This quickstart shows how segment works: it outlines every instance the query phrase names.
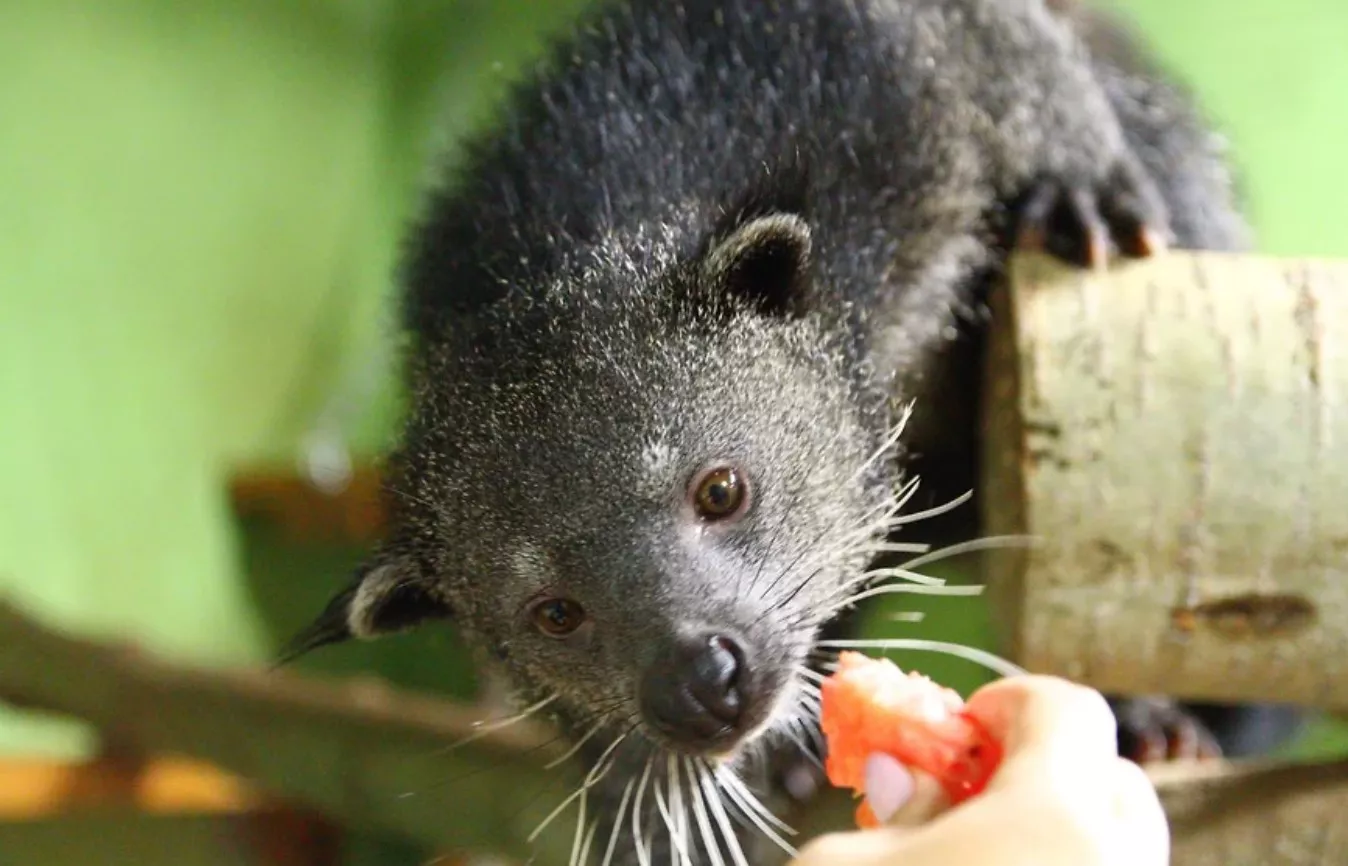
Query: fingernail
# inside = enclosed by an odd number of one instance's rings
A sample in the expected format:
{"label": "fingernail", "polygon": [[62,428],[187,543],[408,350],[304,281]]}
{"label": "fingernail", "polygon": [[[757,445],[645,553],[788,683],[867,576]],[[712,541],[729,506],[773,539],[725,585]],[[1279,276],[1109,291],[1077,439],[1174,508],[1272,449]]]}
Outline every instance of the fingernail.
{"label": "fingernail", "polygon": [[885,754],[874,754],[867,759],[864,769],[865,794],[871,810],[879,821],[886,822],[913,796],[915,785],[913,776],[903,764]]}

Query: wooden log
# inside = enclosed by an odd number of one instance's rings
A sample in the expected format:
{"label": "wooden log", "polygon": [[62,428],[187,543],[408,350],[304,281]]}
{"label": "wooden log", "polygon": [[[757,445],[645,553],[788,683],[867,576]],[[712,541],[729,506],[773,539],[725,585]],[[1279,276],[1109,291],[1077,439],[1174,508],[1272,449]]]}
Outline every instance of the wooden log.
{"label": "wooden log", "polygon": [[1009,285],[995,293],[984,420],[983,509],[988,532],[1032,535],[1037,543],[1026,551],[991,556],[989,588],[1009,654],[1033,671],[1060,674],[1118,694],[1161,693],[1192,699],[1299,703],[1323,708],[1348,708],[1348,264],[1212,254],[1173,253],[1099,274],[1071,270],[1039,256],[1015,260]]}
{"label": "wooden log", "polygon": [[1348,810],[1348,759],[1324,764],[1290,765],[1262,763],[1243,766],[1215,765],[1161,765],[1150,770],[1170,822],[1172,838],[1172,866],[1326,866],[1348,862],[1348,827],[1341,818]]}

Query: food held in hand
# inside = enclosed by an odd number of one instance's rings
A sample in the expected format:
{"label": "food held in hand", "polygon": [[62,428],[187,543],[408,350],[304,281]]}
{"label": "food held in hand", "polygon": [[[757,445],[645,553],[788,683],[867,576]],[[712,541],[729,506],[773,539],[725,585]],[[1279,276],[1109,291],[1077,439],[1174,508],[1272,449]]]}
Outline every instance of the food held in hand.
{"label": "food held in hand", "polygon": [[[821,727],[827,739],[826,773],[831,784],[863,793],[866,758],[877,753],[887,754],[912,769],[926,773],[940,783],[953,804],[980,793],[1001,761],[1002,749],[977,720],[965,712],[962,698],[955,692],[914,671],[906,673],[888,659],[874,659],[853,651],[840,654],[837,671],[822,683]],[[857,813],[857,824],[865,829],[879,824],[864,799]]]}

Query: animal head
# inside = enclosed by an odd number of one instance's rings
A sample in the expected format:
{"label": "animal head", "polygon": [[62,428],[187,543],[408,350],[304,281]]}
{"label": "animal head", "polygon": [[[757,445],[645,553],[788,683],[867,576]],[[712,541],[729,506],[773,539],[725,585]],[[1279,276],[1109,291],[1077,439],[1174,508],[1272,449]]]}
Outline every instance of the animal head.
{"label": "animal head", "polygon": [[579,726],[628,719],[657,746],[691,755],[728,755],[796,715],[798,671],[808,660],[816,628],[835,610],[870,557],[865,549],[893,489],[889,461],[874,460],[878,438],[859,410],[857,378],[837,324],[809,311],[808,293],[816,290],[810,226],[797,214],[751,215],[682,249],[676,240],[601,243],[540,291],[507,294],[428,339],[412,367],[413,409],[389,475],[395,531],[303,640],[305,646],[402,630],[427,619],[452,616],[472,642],[493,652],[525,696],[557,696],[566,718]]}

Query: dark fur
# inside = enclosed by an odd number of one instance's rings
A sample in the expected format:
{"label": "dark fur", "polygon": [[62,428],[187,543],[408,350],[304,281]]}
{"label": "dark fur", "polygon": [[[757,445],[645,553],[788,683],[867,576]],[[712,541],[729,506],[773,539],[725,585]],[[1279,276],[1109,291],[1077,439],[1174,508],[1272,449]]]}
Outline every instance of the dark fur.
{"label": "dark fur", "polygon": [[[997,275],[1019,200],[1043,182],[1086,191],[1107,211],[1172,233],[1179,246],[1239,249],[1248,242],[1218,141],[1118,28],[1091,12],[1042,0],[725,0],[619,0],[598,7],[509,98],[496,123],[470,143],[452,178],[431,196],[407,247],[405,313],[413,410],[390,472],[395,528],[386,545],[297,647],[380,633],[451,613],[474,644],[491,652],[526,699],[558,693],[555,717],[576,737],[609,720],[582,755],[591,763],[619,732],[636,725],[590,803],[606,815],[663,740],[639,719],[635,686],[660,643],[695,625],[736,633],[752,646],[757,676],[784,689],[823,626],[840,585],[866,567],[867,555],[831,547],[915,467],[953,494],[972,482],[980,288]],[[683,487],[702,464],[734,459],[754,480],[754,508],[741,524],[708,530],[690,516]],[[592,621],[574,640],[553,641],[531,631],[522,611],[543,590],[581,599]],[[901,455],[856,474],[910,399],[917,407]],[[794,748],[775,728],[756,741],[778,756]],[[786,690],[761,709],[776,722],[788,711]],[[805,228],[754,222],[780,213],[798,216]],[[635,850],[624,831],[618,862],[634,862]],[[661,826],[648,791],[643,826]],[[660,832],[654,856],[667,863]]]}

